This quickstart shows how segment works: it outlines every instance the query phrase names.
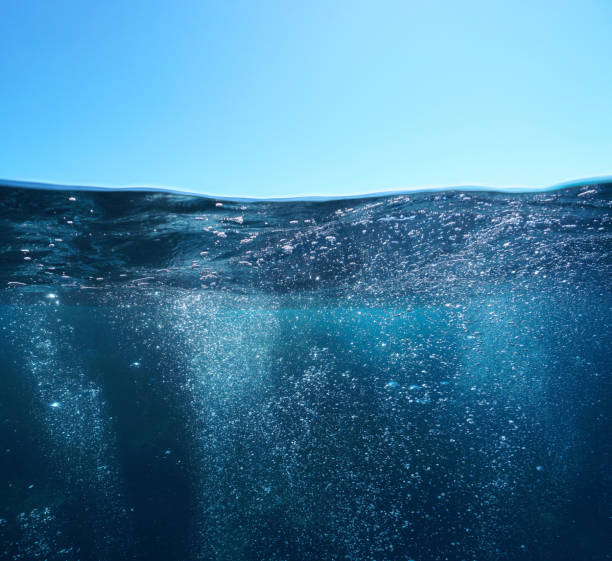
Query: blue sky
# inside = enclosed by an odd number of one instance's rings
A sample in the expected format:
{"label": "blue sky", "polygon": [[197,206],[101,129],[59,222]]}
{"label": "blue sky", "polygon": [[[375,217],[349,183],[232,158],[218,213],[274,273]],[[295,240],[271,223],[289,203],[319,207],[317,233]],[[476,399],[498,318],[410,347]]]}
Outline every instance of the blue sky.
{"label": "blue sky", "polygon": [[171,186],[193,191],[230,196],[284,196],[370,192],[421,186],[466,184],[544,186],[575,178],[612,173],[612,1],[455,2],[259,1],[204,2],[189,1],[31,1],[0,2],[0,178],[112,186],[135,185]]}

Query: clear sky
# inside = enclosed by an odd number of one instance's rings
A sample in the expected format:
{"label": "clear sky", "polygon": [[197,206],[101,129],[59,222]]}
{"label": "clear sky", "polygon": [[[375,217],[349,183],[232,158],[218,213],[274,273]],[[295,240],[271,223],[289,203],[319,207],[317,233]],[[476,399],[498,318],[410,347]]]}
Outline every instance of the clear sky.
{"label": "clear sky", "polygon": [[279,1],[123,0],[119,1],[5,0],[0,3],[0,178],[77,184],[168,186],[226,196],[279,196],[368,192],[429,185],[483,184],[493,186],[544,186],[570,179],[612,173],[612,1],[397,1]]}

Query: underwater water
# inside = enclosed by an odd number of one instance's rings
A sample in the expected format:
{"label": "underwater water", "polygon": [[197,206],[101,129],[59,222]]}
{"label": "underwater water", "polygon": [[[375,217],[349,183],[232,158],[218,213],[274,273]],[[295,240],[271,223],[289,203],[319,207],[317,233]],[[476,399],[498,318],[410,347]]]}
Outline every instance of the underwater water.
{"label": "underwater water", "polygon": [[612,184],[582,184],[546,193],[428,192],[321,201],[262,202],[232,201],[170,193],[0,188],[0,560],[277,561],[612,560]]}

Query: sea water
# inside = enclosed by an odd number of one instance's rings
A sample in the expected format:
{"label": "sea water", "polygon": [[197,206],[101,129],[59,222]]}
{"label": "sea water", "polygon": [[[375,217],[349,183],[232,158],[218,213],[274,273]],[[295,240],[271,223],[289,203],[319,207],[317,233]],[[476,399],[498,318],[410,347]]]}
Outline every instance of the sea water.
{"label": "sea water", "polygon": [[462,190],[397,194],[347,199],[276,202],[227,200],[155,191],[105,191],[0,187],[0,560],[275,561],[612,560],[612,185],[591,183],[548,192],[506,193]]}

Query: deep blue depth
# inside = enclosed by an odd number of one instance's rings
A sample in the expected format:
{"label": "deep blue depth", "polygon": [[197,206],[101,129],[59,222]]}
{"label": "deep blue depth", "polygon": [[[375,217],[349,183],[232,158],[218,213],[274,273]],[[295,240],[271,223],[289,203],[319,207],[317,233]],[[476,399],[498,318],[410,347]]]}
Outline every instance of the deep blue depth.
{"label": "deep blue depth", "polygon": [[544,193],[445,192],[400,194],[349,200],[273,202],[232,201],[158,192],[119,192],[0,188],[0,560],[280,561],[612,560],[612,184],[584,184]]}

